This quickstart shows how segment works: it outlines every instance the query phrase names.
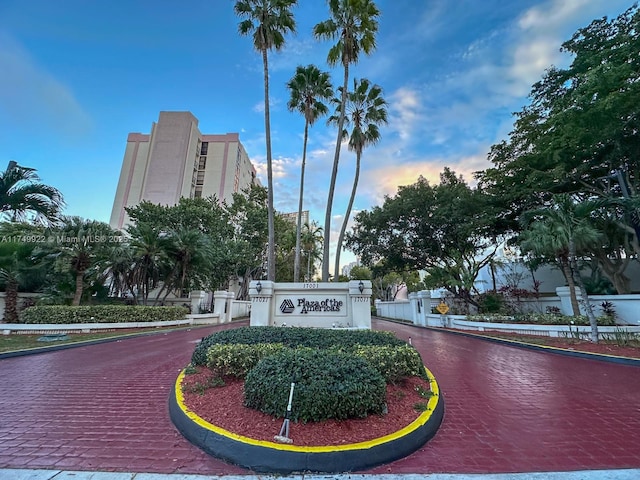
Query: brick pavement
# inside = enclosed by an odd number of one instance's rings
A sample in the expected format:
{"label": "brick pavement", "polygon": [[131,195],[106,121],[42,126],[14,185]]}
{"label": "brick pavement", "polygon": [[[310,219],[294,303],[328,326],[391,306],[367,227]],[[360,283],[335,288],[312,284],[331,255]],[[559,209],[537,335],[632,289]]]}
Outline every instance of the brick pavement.
{"label": "brick pavement", "polygon": [[[410,456],[366,473],[432,473],[536,472],[640,467],[640,368],[536,352],[374,319],[374,328],[395,331],[399,337],[412,341],[439,382],[445,398],[446,411],[444,421],[434,439]],[[196,473],[213,475],[246,474],[246,470],[215,460],[188,443],[172,426],[167,413],[167,396],[179,370],[187,364],[198,338],[227,325],[141,337],[50,353],[0,360],[0,468],[49,468],[67,470],[177,473]]]}

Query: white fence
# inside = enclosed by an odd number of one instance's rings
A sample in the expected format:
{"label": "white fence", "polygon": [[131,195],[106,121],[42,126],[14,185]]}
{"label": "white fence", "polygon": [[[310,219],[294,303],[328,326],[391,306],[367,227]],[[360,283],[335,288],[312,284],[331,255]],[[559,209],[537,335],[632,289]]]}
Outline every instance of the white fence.
{"label": "white fence", "polygon": [[[442,322],[442,315],[431,315],[431,309],[439,303],[440,299],[432,299],[429,290],[409,294],[409,300],[405,300],[390,302],[383,302],[376,300],[375,305],[378,316],[409,321],[419,325],[429,325],[429,321],[441,326]],[[630,295],[607,295],[589,296],[589,301],[597,317],[604,314],[603,303],[608,303],[615,312],[617,325],[640,326],[640,294]],[[558,295],[554,297],[544,297],[533,300],[523,300],[518,303],[523,311],[544,313],[550,307],[557,307],[563,315],[573,315],[568,287],[560,287],[556,289]],[[584,314],[584,303],[579,293],[578,298],[582,314]],[[447,315],[448,318],[456,318],[465,319],[465,316]]]}

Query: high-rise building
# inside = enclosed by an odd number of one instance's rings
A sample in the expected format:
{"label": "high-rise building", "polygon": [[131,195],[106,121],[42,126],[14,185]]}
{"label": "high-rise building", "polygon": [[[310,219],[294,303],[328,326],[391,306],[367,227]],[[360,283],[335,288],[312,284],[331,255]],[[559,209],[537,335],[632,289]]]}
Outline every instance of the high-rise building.
{"label": "high-rise building", "polygon": [[214,196],[220,201],[231,202],[233,193],[241,191],[257,181],[256,172],[243,146],[240,142],[238,133],[216,134],[202,134],[198,129],[198,120],[189,112],[160,112],[158,123],[152,123],[151,134],[129,133],[110,221],[112,228],[123,229],[130,222],[124,208],[138,205],[143,200],[162,205],[176,205],[181,197],[193,198]]}

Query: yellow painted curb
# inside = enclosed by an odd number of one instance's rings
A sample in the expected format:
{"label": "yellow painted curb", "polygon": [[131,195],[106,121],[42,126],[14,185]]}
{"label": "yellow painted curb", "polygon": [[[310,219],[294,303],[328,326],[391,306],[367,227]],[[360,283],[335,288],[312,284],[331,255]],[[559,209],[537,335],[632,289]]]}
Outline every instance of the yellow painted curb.
{"label": "yellow painted curb", "polygon": [[411,433],[426,424],[431,417],[439,401],[440,391],[435,378],[431,372],[425,367],[432,395],[428,400],[426,410],[415,420],[405,427],[388,435],[363,442],[348,444],[321,446],[297,446],[259,440],[236,434],[208,422],[189,410],[184,403],[184,398],[181,386],[185,374],[183,369],[175,382],[175,397],[178,406],[186,416],[200,427],[230,439],[251,445],[285,451],[296,452],[314,453],[359,450],[364,450],[398,439]]}

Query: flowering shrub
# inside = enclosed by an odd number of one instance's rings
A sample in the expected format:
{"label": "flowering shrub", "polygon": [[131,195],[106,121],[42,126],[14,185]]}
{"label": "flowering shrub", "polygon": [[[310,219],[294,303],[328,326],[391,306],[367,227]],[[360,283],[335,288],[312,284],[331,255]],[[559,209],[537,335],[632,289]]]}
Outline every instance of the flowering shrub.
{"label": "flowering shrub", "polygon": [[[551,325],[578,325],[589,326],[589,321],[587,315],[573,316],[560,315],[553,313],[537,313],[533,312],[514,315],[513,316],[488,314],[480,315],[468,315],[466,320],[479,322],[500,323],[528,324]],[[606,316],[602,316],[597,318],[598,325],[605,326],[611,326],[616,325],[613,318]]]}

